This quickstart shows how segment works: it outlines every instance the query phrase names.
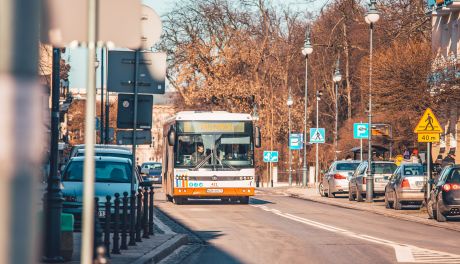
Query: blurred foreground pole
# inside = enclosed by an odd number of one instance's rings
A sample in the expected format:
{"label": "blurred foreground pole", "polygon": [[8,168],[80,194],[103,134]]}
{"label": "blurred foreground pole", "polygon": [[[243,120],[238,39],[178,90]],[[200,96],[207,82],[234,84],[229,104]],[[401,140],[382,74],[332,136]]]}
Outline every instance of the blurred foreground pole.
{"label": "blurred foreground pole", "polygon": [[43,89],[38,82],[38,24],[40,1],[14,0],[2,0],[0,11],[0,123],[2,127],[0,131],[0,204],[1,211],[0,216],[0,263],[36,263],[38,254],[37,246],[37,231],[36,206],[40,200],[36,194],[37,189],[43,150],[43,128],[42,117],[44,104]]}
{"label": "blurred foreground pole", "polygon": [[95,191],[94,187],[95,179],[95,168],[94,147],[96,135],[95,127],[96,107],[96,74],[95,67],[96,51],[97,5],[96,1],[87,0],[88,6],[88,46],[87,69],[88,73],[87,78],[87,94],[85,120],[85,153],[84,164],[83,195],[82,231],[81,250],[81,263],[86,264],[93,263],[94,221],[94,199]]}

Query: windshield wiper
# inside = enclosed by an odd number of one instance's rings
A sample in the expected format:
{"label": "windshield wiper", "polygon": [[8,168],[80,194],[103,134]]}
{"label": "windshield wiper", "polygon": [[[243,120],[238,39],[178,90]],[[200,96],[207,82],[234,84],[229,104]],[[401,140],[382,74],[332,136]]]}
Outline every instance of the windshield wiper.
{"label": "windshield wiper", "polygon": [[210,154],[203,159],[199,164],[196,164],[198,165],[191,170],[197,170],[203,166],[204,166],[205,163],[208,162],[212,155],[212,153]]}

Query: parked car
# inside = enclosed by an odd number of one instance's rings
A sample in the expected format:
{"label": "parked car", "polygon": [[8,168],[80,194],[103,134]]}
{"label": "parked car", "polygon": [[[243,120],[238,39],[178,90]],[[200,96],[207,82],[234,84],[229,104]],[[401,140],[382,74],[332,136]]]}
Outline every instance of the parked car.
{"label": "parked car", "polygon": [[403,205],[421,205],[425,199],[425,195],[426,177],[423,165],[415,163],[406,163],[397,168],[396,170],[390,178],[385,188],[385,204],[386,208],[393,208],[396,210],[401,210]]}
{"label": "parked car", "polygon": [[334,161],[329,168],[325,173],[321,182],[320,181],[319,189],[320,195],[332,198],[337,194],[343,194],[348,193],[348,179],[353,173],[359,165],[361,161],[349,160]]}
{"label": "parked car", "polygon": [[[374,185],[373,191],[374,197],[385,196],[385,187],[390,177],[398,167],[395,163],[388,161],[372,161],[372,173],[373,177]],[[349,179],[349,200],[354,202],[355,198],[359,203],[363,201],[366,194],[367,189],[366,188],[368,172],[368,161],[363,161],[358,167],[353,174]]]}
{"label": "parked car", "polygon": [[[95,144],[94,147],[96,149],[118,149],[122,150],[131,151],[131,149],[125,146],[116,145],[102,144]],[[77,156],[77,154],[82,148],[84,151],[85,146],[84,144],[80,144],[72,147],[70,154],[69,159],[73,157]]]}
{"label": "parked car", "polygon": [[160,168],[161,171],[161,163],[159,162],[143,162],[141,166],[141,175],[147,175],[149,174],[149,170],[153,168]]}
{"label": "parked car", "polygon": [[[102,210],[107,195],[114,197],[115,193],[123,194],[123,192],[130,192],[131,188],[132,166],[131,159],[111,157],[95,157],[95,196],[99,198],[100,207]],[[75,228],[79,229],[81,225],[81,215],[83,207],[82,201],[83,191],[83,175],[84,157],[74,157],[69,162],[64,170],[62,183],[63,187],[63,195],[64,199],[63,208],[63,213],[70,213],[74,215],[75,223]],[[142,181],[139,177],[134,177],[135,189],[137,189]],[[103,212],[105,211],[101,210],[99,216],[104,218]]]}
{"label": "parked car", "polygon": [[460,165],[451,165],[444,168],[439,177],[437,181],[431,180],[430,181],[434,186],[431,192],[430,200],[428,202],[428,213],[430,217],[435,219],[440,222],[445,222],[448,216],[460,216]]}

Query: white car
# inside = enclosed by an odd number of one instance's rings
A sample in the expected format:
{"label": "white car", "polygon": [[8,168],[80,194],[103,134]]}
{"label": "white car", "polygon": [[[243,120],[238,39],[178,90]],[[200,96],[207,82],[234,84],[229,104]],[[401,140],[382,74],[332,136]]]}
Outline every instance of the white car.
{"label": "white car", "polygon": [[160,162],[144,162],[141,166],[141,174],[144,175],[148,175],[149,173],[150,169],[161,169],[162,165]]}

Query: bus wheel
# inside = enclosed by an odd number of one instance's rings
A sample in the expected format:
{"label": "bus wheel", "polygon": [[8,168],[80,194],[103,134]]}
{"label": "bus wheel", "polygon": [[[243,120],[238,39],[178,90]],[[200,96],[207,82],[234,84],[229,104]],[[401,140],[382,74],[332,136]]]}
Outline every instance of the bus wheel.
{"label": "bus wheel", "polygon": [[239,199],[241,204],[249,204],[249,197],[247,196],[243,196],[245,197],[240,197],[240,199]]}
{"label": "bus wheel", "polygon": [[172,196],[168,195],[166,195],[167,201],[172,202],[173,202],[173,200]]}
{"label": "bus wheel", "polygon": [[184,198],[182,197],[174,197],[173,199],[175,204],[179,205],[184,203]]}

